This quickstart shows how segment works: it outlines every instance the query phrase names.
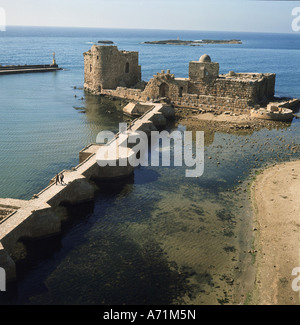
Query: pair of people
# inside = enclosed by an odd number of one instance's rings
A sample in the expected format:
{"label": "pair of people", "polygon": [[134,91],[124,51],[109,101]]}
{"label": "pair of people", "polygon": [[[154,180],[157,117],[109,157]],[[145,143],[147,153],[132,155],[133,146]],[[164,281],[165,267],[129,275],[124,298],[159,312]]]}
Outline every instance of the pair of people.
{"label": "pair of people", "polygon": [[56,174],[56,179],[55,184],[57,185],[59,183],[63,184],[64,183],[63,179],[64,181],[64,176],[62,172],[59,176],[59,174]]}

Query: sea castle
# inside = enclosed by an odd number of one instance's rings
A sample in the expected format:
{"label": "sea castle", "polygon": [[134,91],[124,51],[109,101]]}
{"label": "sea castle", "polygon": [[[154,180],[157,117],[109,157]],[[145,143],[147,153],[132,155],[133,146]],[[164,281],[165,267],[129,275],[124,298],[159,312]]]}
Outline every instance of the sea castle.
{"label": "sea castle", "polygon": [[[188,78],[177,78],[168,70],[159,72],[148,82],[141,81],[141,67],[138,61],[138,52],[119,51],[116,46],[105,46],[93,45],[91,49],[84,53],[84,68],[85,74],[84,89],[92,93],[118,97],[140,102],[165,98],[175,107],[193,108],[220,113],[226,111],[248,113],[253,109],[265,107],[272,102],[273,107],[278,102],[274,99],[276,74],[272,73],[237,73],[231,70],[226,74],[219,74],[219,63],[211,60],[210,56],[206,54],[202,55],[198,61],[190,61],[189,66]],[[289,100],[280,106],[290,107],[294,104]]]}

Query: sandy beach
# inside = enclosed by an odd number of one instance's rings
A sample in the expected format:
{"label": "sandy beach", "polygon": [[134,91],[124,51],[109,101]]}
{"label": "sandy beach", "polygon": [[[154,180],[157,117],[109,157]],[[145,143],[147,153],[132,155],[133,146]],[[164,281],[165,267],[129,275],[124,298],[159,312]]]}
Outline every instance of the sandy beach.
{"label": "sandy beach", "polygon": [[297,277],[291,274],[293,269],[300,266],[299,249],[300,213],[300,161],[294,161],[276,165],[265,170],[257,177],[252,187],[252,196],[255,212],[255,219],[257,231],[255,247],[257,251],[257,270],[256,281],[251,303],[263,305],[296,305],[300,304],[299,293],[292,290],[292,281]]}

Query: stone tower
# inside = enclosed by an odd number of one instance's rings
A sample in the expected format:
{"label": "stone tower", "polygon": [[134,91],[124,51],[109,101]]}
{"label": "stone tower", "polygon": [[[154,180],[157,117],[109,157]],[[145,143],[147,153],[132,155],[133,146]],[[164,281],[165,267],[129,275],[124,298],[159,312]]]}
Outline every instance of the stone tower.
{"label": "stone tower", "polygon": [[200,57],[199,61],[191,61],[189,64],[189,79],[196,82],[199,81],[210,81],[215,79],[218,78],[219,74],[219,63],[215,62],[211,62],[211,58],[206,54],[205,54]]}
{"label": "stone tower", "polygon": [[119,51],[117,46],[105,46],[93,45],[89,51],[84,53],[84,72],[85,76],[84,89],[94,92],[101,92],[102,89],[115,89],[118,87],[134,87],[141,79],[141,67],[138,63],[138,52]]}

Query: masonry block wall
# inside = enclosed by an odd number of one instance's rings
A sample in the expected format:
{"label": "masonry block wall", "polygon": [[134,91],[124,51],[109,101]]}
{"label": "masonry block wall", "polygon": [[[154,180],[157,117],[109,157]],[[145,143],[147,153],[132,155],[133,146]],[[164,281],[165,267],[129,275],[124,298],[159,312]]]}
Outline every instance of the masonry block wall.
{"label": "masonry block wall", "polygon": [[218,78],[219,74],[219,63],[213,62],[209,62],[191,61],[189,64],[189,79],[194,82],[200,81],[209,82],[210,82]]}
{"label": "masonry block wall", "polygon": [[188,93],[191,93],[201,95],[209,95],[218,97],[241,98],[245,99],[254,104],[258,103],[265,99],[271,99],[274,95],[275,76],[268,75],[264,76],[259,76],[255,79],[247,78],[239,78],[238,76],[235,78],[220,77],[210,82],[201,81],[197,82],[189,82],[189,86]]}

